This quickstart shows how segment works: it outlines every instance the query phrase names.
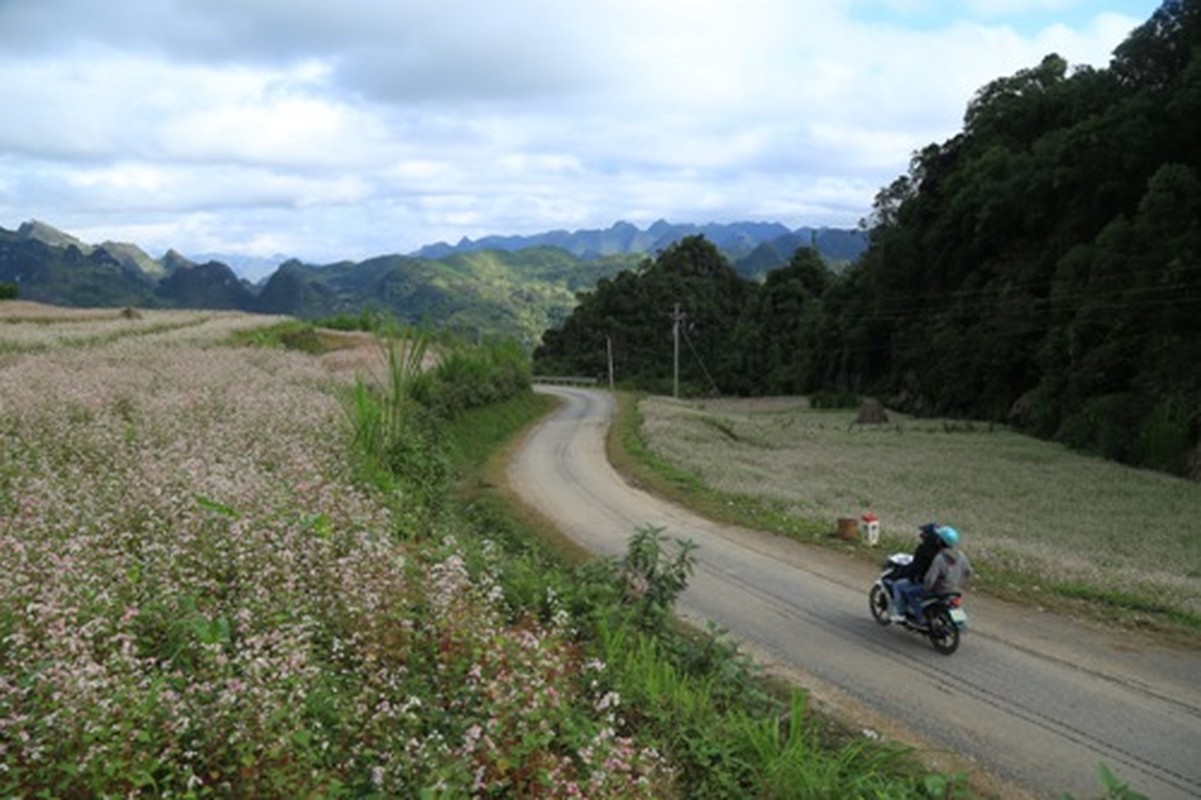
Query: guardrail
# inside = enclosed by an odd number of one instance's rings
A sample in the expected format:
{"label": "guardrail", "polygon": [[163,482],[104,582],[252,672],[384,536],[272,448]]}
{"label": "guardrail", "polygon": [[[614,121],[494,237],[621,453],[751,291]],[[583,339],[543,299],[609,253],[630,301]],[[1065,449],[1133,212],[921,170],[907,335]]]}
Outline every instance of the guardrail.
{"label": "guardrail", "polygon": [[540,376],[536,375],[531,377],[532,383],[539,384],[569,385],[578,386],[594,386],[598,384],[598,379],[591,377],[567,376]]}

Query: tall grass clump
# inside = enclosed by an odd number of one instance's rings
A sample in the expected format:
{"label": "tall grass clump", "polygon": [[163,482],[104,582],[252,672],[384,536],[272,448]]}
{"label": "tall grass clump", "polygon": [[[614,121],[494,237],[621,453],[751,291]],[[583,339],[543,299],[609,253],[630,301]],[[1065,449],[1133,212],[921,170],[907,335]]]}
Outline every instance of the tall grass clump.
{"label": "tall grass clump", "polygon": [[401,495],[398,499],[409,507],[431,512],[439,510],[449,469],[436,445],[436,418],[432,411],[416,399],[417,385],[434,380],[425,368],[428,340],[418,333],[380,337],[378,346],[383,350],[383,374],[368,379],[360,376],[345,396],[344,404],[353,434],[353,450],[367,479],[387,492]]}
{"label": "tall grass clump", "polygon": [[530,376],[527,361],[519,349],[507,343],[476,347],[444,342],[434,348],[427,332],[394,330],[378,339],[384,355],[382,374],[359,378],[345,396],[344,404],[353,432],[354,449],[367,478],[399,500],[409,512],[435,517],[445,510],[451,467],[445,432],[447,425],[472,410],[499,405],[530,390]]}

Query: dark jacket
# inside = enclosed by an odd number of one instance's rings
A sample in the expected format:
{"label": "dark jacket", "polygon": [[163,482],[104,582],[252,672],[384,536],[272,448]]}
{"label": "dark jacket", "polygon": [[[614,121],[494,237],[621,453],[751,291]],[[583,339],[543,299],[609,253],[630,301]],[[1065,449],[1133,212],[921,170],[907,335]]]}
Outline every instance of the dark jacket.
{"label": "dark jacket", "polygon": [[907,577],[914,582],[922,582],[937,553],[943,548],[943,543],[937,535],[923,530],[922,539],[913,555],[913,559],[901,577]]}

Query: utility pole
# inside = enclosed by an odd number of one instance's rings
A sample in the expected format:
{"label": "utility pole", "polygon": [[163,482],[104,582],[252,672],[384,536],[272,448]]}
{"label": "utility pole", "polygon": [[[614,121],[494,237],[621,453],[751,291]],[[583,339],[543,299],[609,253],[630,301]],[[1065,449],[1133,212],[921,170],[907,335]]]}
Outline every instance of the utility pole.
{"label": "utility pole", "polygon": [[611,393],[614,389],[614,373],[613,358],[612,341],[610,335],[606,335],[607,356],[609,387]]}
{"label": "utility pole", "polygon": [[682,321],[686,318],[687,314],[681,310],[679,304],[676,303],[672,312],[673,330],[673,397],[678,399],[679,387],[679,347],[680,325]]}

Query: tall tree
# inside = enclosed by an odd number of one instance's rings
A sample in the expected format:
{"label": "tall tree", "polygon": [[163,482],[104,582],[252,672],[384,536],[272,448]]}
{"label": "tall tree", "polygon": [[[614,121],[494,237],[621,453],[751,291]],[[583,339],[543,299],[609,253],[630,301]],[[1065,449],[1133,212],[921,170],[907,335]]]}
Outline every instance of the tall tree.
{"label": "tall tree", "polygon": [[627,272],[610,281],[600,281],[594,291],[580,294],[578,306],[561,328],[547,331],[533,356],[539,370],[566,370],[602,376],[607,352],[611,346],[616,376],[619,380],[661,390],[671,388],[673,375],[672,327],[675,311],[681,312],[680,343],[680,376],[694,391],[726,391],[737,382],[737,358],[730,333],[735,328],[749,285],[741,279],[713,244],[700,235],[682,239],[667,248],[652,262],[645,262],[637,272]]}

